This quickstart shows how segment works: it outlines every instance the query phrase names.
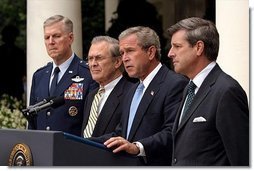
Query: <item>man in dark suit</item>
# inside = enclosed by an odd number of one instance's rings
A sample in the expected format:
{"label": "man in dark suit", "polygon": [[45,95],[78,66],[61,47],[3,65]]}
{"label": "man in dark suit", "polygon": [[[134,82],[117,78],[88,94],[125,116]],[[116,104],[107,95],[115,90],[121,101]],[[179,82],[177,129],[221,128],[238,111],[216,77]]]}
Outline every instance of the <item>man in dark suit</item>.
{"label": "man in dark suit", "polygon": [[[73,22],[67,18],[60,15],[56,15],[47,19],[44,23],[44,39],[48,55],[54,60],[38,70],[34,73],[32,80],[32,84],[30,98],[30,105],[33,105],[49,97],[54,97],[63,96],[65,104],[55,108],[49,108],[41,111],[31,118],[29,118],[29,129],[46,130],[52,130],[63,131],[80,136],[82,126],[84,102],[87,95],[90,91],[98,86],[96,82],[93,81],[88,67],[85,62],[77,57],[72,51],[71,45],[72,45],[74,39],[73,30]],[[54,92],[51,88],[56,77],[56,86]],[[58,74],[54,74],[54,69],[59,67]]]}
{"label": "man in dark suit", "polygon": [[122,114],[121,110],[123,105],[122,99],[128,91],[127,91],[133,83],[129,81],[122,75],[124,68],[119,50],[119,42],[115,39],[108,36],[98,36],[93,38],[88,54],[88,62],[92,77],[104,90],[102,97],[98,106],[98,110],[96,111],[96,115],[92,117],[93,106],[93,102],[96,94],[99,90],[99,88],[96,89],[89,94],[87,99],[85,103],[84,117],[82,129],[82,136],[86,138],[92,137],[96,137],[100,136],[104,134],[111,133],[115,128],[119,122]]}
{"label": "man in dark suit", "polygon": [[[238,82],[228,75],[224,73],[216,62],[219,48],[219,34],[215,26],[212,22],[202,19],[193,17],[181,21],[169,28],[169,33],[171,37],[171,48],[168,55],[173,61],[175,71],[188,77],[194,88],[184,91],[184,97],[177,114],[173,129],[173,157],[172,164],[182,166],[193,166],[197,165],[210,166],[249,166],[249,112],[247,98],[246,94]],[[192,97],[192,102],[188,99]]]}
{"label": "man in dark suit", "polygon": [[[158,35],[151,29],[147,27],[132,27],[122,32],[119,36],[119,41],[120,51],[125,68],[130,77],[137,78],[141,81],[132,86],[123,102],[124,103],[121,121],[114,132],[103,136],[97,139],[104,142],[107,147],[113,149],[114,154],[123,151],[124,151],[130,154],[139,156],[141,162],[145,165],[171,165],[172,139],[171,132],[175,116],[175,114],[179,106],[181,99],[183,90],[187,83],[187,79],[171,71],[164,65],[160,64],[160,43]],[[142,94],[137,96],[142,98],[135,113],[134,108],[135,104],[138,104],[133,97],[140,88]]]}

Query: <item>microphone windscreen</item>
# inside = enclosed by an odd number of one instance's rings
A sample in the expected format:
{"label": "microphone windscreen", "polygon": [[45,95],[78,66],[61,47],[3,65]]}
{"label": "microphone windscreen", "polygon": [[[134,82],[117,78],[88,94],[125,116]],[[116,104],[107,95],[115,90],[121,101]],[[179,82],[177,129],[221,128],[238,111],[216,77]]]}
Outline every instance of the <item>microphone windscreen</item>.
{"label": "microphone windscreen", "polygon": [[58,96],[60,97],[56,97],[55,99],[52,99],[53,102],[51,107],[55,108],[60,106],[64,104],[65,102],[64,97],[62,96]]}

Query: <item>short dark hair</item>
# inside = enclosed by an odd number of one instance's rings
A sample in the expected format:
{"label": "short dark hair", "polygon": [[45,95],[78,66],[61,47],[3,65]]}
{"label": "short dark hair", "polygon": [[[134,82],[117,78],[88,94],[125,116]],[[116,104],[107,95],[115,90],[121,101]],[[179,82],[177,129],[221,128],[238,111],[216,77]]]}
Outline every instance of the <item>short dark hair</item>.
{"label": "short dark hair", "polygon": [[173,34],[180,30],[185,30],[186,32],[186,40],[191,44],[189,45],[194,46],[197,42],[198,41],[203,41],[204,43],[204,53],[208,60],[212,61],[216,61],[218,55],[219,49],[219,34],[216,27],[214,23],[208,20],[196,17],[192,17],[190,18],[184,19],[180,21],[174,25],[169,28],[168,31],[170,38],[174,35]]}
{"label": "short dark hair", "polygon": [[117,38],[120,40],[125,37],[130,35],[135,34],[137,37],[139,46],[143,49],[147,49],[152,45],[156,47],[156,51],[155,56],[158,61],[160,60],[161,56],[161,48],[159,36],[157,34],[154,30],[148,27],[141,26],[137,26],[135,27],[131,27],[127,29],[120,33],[119,37]]}

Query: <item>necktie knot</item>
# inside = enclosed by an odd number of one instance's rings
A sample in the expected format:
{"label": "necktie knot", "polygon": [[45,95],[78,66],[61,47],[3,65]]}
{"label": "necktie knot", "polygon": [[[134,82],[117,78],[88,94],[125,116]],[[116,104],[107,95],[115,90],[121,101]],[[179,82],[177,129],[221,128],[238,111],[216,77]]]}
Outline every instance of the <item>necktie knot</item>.
{"label": "necktie knot", "polygon": [[100,96],[105,92],[105,88],[104,87],[100,87],[98,91],[98,93]]}
{"label": "necktie knot", "polygon": [[142,83],[141,82],[138,86],[136,91],[143,91],[144,87],[144,84]]}
{"label": "necktie knot", "polygon": [[59,67],[55,67],[54,72],[53,71],[54,76],[60,72],[60,71]]}
{"label": "necktie knot", "polygon": [[198,87],[192,82],[194,81],[190,81],[190,83],[188,85],[188,94],[193,93],[195,92],[195,88]]}

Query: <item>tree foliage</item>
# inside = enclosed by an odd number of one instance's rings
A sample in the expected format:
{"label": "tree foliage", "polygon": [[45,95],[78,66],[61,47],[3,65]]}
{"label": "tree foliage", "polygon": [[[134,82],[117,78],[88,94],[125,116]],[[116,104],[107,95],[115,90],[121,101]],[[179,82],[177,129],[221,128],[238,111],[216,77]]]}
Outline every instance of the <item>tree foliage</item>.
{"label": "tree foliage", "polygon": [[87,56],[90,45],[92,38],[96,36],[105,34],[105,19],[104,0],[82,0],[82,25],[83,45],[83,58],[85,59]]}
{"label": "tree foliage", "polygon": [[[82,26],[83,40],[83,47],[84,57],[85,59],[87,54],[90,46],[90,43],[93,37],[101,34],[105,34],[105,23],[104,4],[104,0],[81,0],[82,4],[82,22],[83,28]],[[18,27],[20,34],[16,42],[18,46],[25,50],[26,48],[26,18],[27,20],[26,13],[26,4],[27,4],[26,0],[1,0],[0,5],[0,31],[2,30],[5,25],[12,24]],[[0,40],[0,44],[2,43]]]}
{"label": "tree foliage", "polygon": [[6,25],[10,24],[14,25],[19,29],[20,33],[19,37],[17,39],[17,45],[23,49],[27,48],[26,47],[26,0],[1,0],[0,4],[0,32]]}

